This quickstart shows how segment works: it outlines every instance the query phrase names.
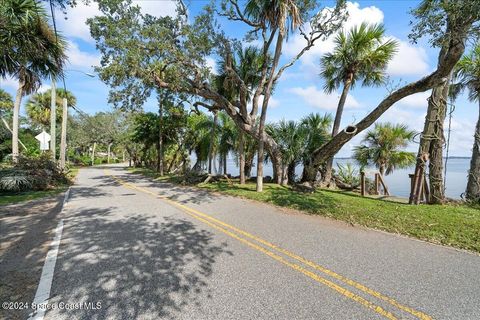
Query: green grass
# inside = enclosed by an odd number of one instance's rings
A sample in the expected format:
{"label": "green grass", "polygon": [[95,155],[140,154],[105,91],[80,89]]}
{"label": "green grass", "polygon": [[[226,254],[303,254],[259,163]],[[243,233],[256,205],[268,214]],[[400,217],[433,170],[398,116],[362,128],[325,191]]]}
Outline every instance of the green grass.
{"label": "green grass", "polygon": [[[300,193],[293,191],[288,187],[281,186],[274,184],[265,184],[263,193],[255,193],[255,184],[251,183],[244,185],[235,184],[231,185],[225,182],[198,184],[197,187],[236,196],[303,211],[310,214],[316,214],[354,224],[409,236],[435,243],[452,246],[473,251],[480,252],[480,209],[460,204],[438,205],[421,205],[415,206],[397,202],[362,197],[359,195],[348,192],[325,190],[319,190],[311,194]],[[162,181],[178,182],[178,177],[167,176],[159,178],[157,173],[144,169],[132,171],[144,174]]]}
{"label": "green grass", "polygon": [[32,200],[46,197],[53,196],[65,191],[69,186],[62,186],[54,189],[42,191],[29,191],[16,193],[0,192],[0,206],[3,205],[12,204]]}

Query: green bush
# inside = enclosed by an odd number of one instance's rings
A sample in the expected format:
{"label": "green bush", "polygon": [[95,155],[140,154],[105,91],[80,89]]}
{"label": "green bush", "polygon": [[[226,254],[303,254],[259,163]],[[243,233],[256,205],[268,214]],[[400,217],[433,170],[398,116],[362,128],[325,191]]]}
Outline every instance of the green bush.
{"label": "green bush", "polygon": [[21,170],[10,168],[0,170],[0,190],[7,191],[11,191],[16,192],[31,189],[33,185],[31,177],[28,176],[28,172]]}
{"label": "green bush", "polygon": [[65,172],[60,169],[55,162],[51,161],[50,156],[47,152],[37,157],[19,157],[18,162],[10,168],[0,170],[0,190],[7,191],[43,190],[45,190],[51,187],[69,183]]}

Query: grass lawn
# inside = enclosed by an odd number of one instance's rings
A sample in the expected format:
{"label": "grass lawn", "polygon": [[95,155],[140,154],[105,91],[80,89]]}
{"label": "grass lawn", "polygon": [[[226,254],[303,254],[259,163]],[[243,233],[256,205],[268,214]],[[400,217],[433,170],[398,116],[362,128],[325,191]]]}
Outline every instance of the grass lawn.
{"label": "grass lawn", "polygon": [[[465,205],[421,205],[417,206],[377,199],[365,198],[355,194],[339,191],[319,190],[311,194],[300,193],[293,191],[288,187],[271,184],[264,184],[264,192],[260,193],[255,192],[255,183],[250,183],[242,186],[238,184],[229,185],[226,181],[216,183],[198,184],[197,187],[249,199],[270,203],[278,206],[291,208],[303,211],[310,214],[316,214],[354,224],[405,235],[432,242],[456,247],[473,251],[480,252],[480,209]],[[135,169],[131,172],[143,174],[161,181],[179,182],[179,177],[170,176],[160,177],[155,172],[145,169]]]}
{"label": "grass lawn", "polygon": [[[67,190],[70,184],[61,185],[49,190],[36,191],[14,192],[4,192],[0,191],[0,206],[3,205],[12,204],[32,200],[56,195],[63,192]],[[72,183],[78,173],[79,167],[71,167],[67,175],[67,176]]]}
{"label": "grass lawn", "polygon": [[37,199],[55,195],[65,191],[69,186],[62,186],[54,189],[42,191],[30,191],[14,193],[6,192],[0,192],[0,206],[3,205],[11,204]]}

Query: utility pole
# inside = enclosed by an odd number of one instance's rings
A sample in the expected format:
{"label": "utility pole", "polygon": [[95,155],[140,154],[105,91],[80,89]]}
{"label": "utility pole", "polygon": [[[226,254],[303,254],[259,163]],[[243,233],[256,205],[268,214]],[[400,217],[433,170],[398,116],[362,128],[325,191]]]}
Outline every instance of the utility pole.
{"label": "utility pole", "polygon": [[63,103],[62,124],[61,136],[60,157],[60,167],[62,170],[65,169],[66,159],[66,137],[68,110],[67,98],[63,98]]}
{"label": "utility pole", "polygon": [[50,148],[52,156],[52,161],[56,162],[56,80],[52,75],[51,82],[51,97],[50,118],[50,136],[51,134]]}

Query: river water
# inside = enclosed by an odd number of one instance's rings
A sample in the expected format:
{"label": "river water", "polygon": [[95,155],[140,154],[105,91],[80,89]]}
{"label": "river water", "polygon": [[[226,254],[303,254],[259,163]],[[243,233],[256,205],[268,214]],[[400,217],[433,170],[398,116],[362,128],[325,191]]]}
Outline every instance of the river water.
{"label": "river water", "polygon": [[[470,158],[448,158],[446,181],[446,193],[447,197],[455,199],[460,199],[461,195],[465,190],[467,182],[467,175],[470,164]],[[395,170],[392,174],[386,176],[385,181],[391,194],[400,197],[408,197],[410,190],[410,181],[409,174],[414,173],[414,168],[413,168]],[[228,172],[234,176],[239,175],[239,170],[232,156],[228,158],[227,165]],[[355,165],[355,160],[342,158],[340,159],[335,159],[334,168],[337,168],[337,162],[343,165],[350,162]],[[270,163],[264,165],[264,176],[272,176],[272,167]],[[302,172],[302,166],[297,166],[296,171],[297,176],[300,176]],[[252,170],[252,175],[256,175],[255,166]]]}

